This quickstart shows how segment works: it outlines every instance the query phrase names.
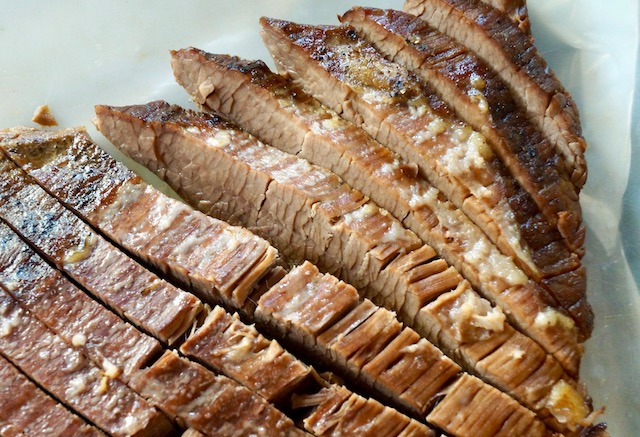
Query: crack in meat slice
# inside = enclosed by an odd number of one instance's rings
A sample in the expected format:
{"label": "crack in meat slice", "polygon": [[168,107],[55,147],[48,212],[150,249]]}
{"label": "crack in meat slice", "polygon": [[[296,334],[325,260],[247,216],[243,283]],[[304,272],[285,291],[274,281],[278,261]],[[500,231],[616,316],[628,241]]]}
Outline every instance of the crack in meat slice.
{"label": "crack in meat slice", "polygon": [[202,325],[180,346],[180,352],[186,356],[205,364],[216,371],[230,377],[259,394],[270,402],[276,403],[283,400],[302,385],[312,372],[311,368],[305,365],[284,349],[274,340],[268,341],[252,326],[245,325],[236,314],[230,315],[222,308],[214,307]]}
{"label": "crack in meat slice", "polygon": [[44,392],[25,376],[7,360],[0,355],[0,435],[6,436],[29,435],[36,436],[45,435],[54,437],[79,436],[104,436],[104,434],[67,409]]}
{"label": "crack in meat slice", "polygon": [[118,314],[164,342],[171,343],[178,339],[193,323],[195,317],[201,308],[201,302],[196,297],[173,286],[145,269],[113,246],[42,189],[8,159],[0,155],[0,217],[50,261],[69,275]]}
{"label": "crack in meat slice", "polygon": [[[488,303],[473,293],[474,298],[465,305],[462,299],[460,305],[466,310],[449,313],[458,323],[451,323],[451,319],[440,319],[422,306],[428,304],[430,299],[446,295],[449,289],[440,287],[436,293],[430,293],[431,277],[447,269],[441,260],[433,260],[435,253],[428,245],[401,256],[396,255],[381,265],[377,254],[386,252],[375,248],[382,242],[380,235],[360,227],[372,214],[363,214],[359,221],[341,219],[332,208],[327,220],[325,206],[318,202],[311,202],[314,220],[286,220],[286,210],[294,201],[299,205],[292,210],[308,214],[302,207],[305,203],[291,194],[297,192],[290,187],[282,201],[273,198],[275,180],[268,175],[271,168],[277,168],[281,177],[284,168],[275,157],[282,155],[285,164],[295,158],[260,144],[218,117],[186,111],[160,102],[118,110],[106,107],[97,107],[97,126],[121,150],[145,163],[162,170],[160,174],[171,186],[191,203],[210,212],[216,208],[224,208],[223,214],[232,215],[238,211],[228,211],[229,199],[240,199],[233,204],[240,205],[248,198],[260,199],[260,203],[253,203],[258,211],[267,210],[270,227],[260,228],[247,220],[245,224],[264,234],[274,231],[276,241],[284,232],[295,232],[317,244],[328,234],[337,235],[332,239],[362,246],[354,254],[338,246],[319,259],[323,268],[334,269],[337,260],[348,260],[350,269],[365,269],[371,273],[348,280],[374,299],[398,311],[402,319],[422,333],[438,340],[448,337],[449,352],[459,350],[468,367],[484,374],[496,385],[511,393],[517,388],[507,382],[521,373],[519,368],[511,367],[512,376],[505,375],[502,366],[499,373],[492,371],[493,360],[481,361],[493,352],[497,358],[503,351],[502,346],[512,336],[524,342],[534,351],[540,351],[540,346],[502,322],[483,325],[483,321],[500,320]],[[539,392],[550,389],[558,382],[572,379],[553,371],[545,383],[535,380],[531,388],[518,387],[516,394],[535,406],[540,401]],[[255,190],[255,186],[233,185],[224,172],[204,170],[210,162],[216,162],[216,168],[244,175],[241,180],[265,180],[261,187],[270,191],[266,197],[254,191],[246,194],[242,190]],[[200,167],[204,171],[194,171],[189,175],[197,175],[197,179],[186,180],[173,176],[188,164],[194,168]],[[141,131],[146,133],[141,141],[154,143],[154,155],[143,151],[151,149],[139,144]],[[391,220],[389,216],[380,214],[377,208],[370,209],[376,220]],[[468,338],[458,339],[458,328],[475,333]],[[307,190],[311,180],[327,181],[328,177],[316,176],[305,178]],[[292,249],[287,236],[281,249],[287,255]],[[296,168],[323,173],[327,171],[306,165]],[[214,197],[209,198],[207,193],[189,187],[209,187]],[[291,187],[306,175],[295,173],[296,178]],[[555,369],[564,375],[560,364],[556,360]],[[261,220],[259,211],[250,220]],[[250,215],[239,213],[237,217],[246,219]],[[266,150],[271,150],[269,160],[265,159]],[[408,233],[399,226],[396,232]],[[583,394],[575,392],[576,398],[583,398]],[[323,226],[319,231],[310,225]],[[393,226],[386,224],[383,229],[388,230]],[[548,413],[540,412],[547,419]],[[233,156],[225,156],[226,151]]]}
{"label": "crack in meat slice", "polygon": [[[512,22],[525,34],[530,35],[531,30],[527,7],[525,0],[481,0],[482,2],[507,15]],[[408,6],[408,2],[404,4]]]}
{"label": "crack in meat slice", "polygon": [[0,282],[12,296],[66,342],[84,351],[87,356],[100,365],[111,378],[117,377],[125,382],[129,380],[132,374],[139,369],[160,351],[160,343],[151,337],[143,334],[91,299],[36,254],[4,223],[0,221]]}
{"label": "crack in meat slice", "polygon": [[350,24],[367,40],[390,59],[405,65],[427,83],[464,119],[487,138],[491,147],[511,172],[513,176],[529,193],[548,220],[555,224],[571,249],[577,251],[583,247],[585,233],[578,196],[555,149],[529,121],[524,110],[520,109],[504,84],[485,64],[466,49],[415,16],[398,11],[356,8],[344,14],[341,20]]}
{"label": "crack in meat slice", "polygon": [[[59,132],[49,132],[15,129],[3,132],[0,143],[4,151],[25,168],[32,177],[62,202],[119,245],[168,274],[201,291],[206,290],[207,298],[220,300],[220,295],[210,288],[220,291],[223,300],[241,305],[258,280],[272,268],[277,252],[265,241],[240,228],[233,227],[192,210],[181,202],[170,198],[144,183],[141,179],[92,143],[83,130],[71,129]],[[207,286],[197,286],[204,282]]]}
{"label": "crack in meat slice", "polygon": [[23,309],[4,288],[0,285],[0,354],[10,361],[24,373],[59,400],[92,423],[111,435],[127,435],[146,436],[163,435],[172,431],[172,426],[165,416],[159,413],[142,398],[117,379],[113,379],[106,375],[101,368],[94,364],[52,332],[29,312]]}
{"label": "crack in meat slice", "polygon": [[[298,83],[346,118],[355,123],[410,162],[417,164],[422,174],[483,230],[506,256],[513,257],[518,266],[533,279],[547,287],[560,306],[573,315],[583,328],[582,336],[587,337],[592,327],[592,312],[586,300],[585,272],[578,256],[569,250],[555,226],[547,221],[526,191],[519,186],[487,146],[483,136],[452,116],[442,102],[404,68],[385,59],[369,44],[358,38],[352,29],[341,27],[300,25],[280,20],[262,19],[263,38],[280,69],[297,78]],[[219,107],[252,130],[274,145],[284,147],[287,128],[275,129],[277,121],[262,125],[237,103],[245,95],[239,85],[233,94],[222,84],[231,82],[232,72],[227,72],[208,98],[214,98],[219,93]],[[310,106],[290,101],[258,63],[237,63],[239,68],[251,73],[251,81],[271,90],[283,107]],[[235,62],[218,56],[218,62],[233,71]],[[310,140],[305,137],[286,139],[290,144]],[[281,120],[272,109],[269,113],[271,119]],[[304,110],[296,109],[296,116]],[[326,155],[317,152],[314,157]],[[320,149],[316,143],[312,149]],[[318,135],[315,131],[308,136]]]}
{"label": "crack in meat slice", "polygon": [[[556,352],[553,344],[559,336],[575,343],[576,329],[570,324],[558,327],[551,341],[535,322],[536,317],[550,306],[559,306],[545,289],[529,280],[510,258],[503,255],[469,219],[441,196],[439,192],[424,181],[406,174],[402,163],[388,150],[288,81],[272,72],[263,63],[246,61],[224,55],[210,55],[196,49],[187,49],[173,54],[173,67],[178,81],[202,104],[210,110],[229,111],[229,115],[244,128],[285,152],[292,153],[335,172],[355,188],[363,191],[431,245],[489,299],[504,309],[512,323],[541,343],[552,353]],[[244,111],[246,107],[256,108],[258,114],[268,114],[269,120],[253,116],[254,112]],[[214,90],[206,96],[200,95],[199,90],[210,88]],[[513,304],[527,298],[529,307]],[[174,118],[179,124],[181,116],[177,110]],[[572,303],[580,308],[584,300]],[[573,316],[580,320],[580,312]]]}
{"label": "crack in meat slice", "polygon": [[485,61],[510,88],[521,107],[526,108],[530,119],[545,135],[563,158],[570,172],[571,179],[578,190],[584,185],[587,175],[587,167],[584,155],[586,144],[582,134],[577,106],[569,93],[562,85],[537,50],[530,34],[523,33],[520,28],[501,13],[478,0],[407,0],[404,7],[406,11],[418,16],[434,27],[458,40]]}
{"label": "crack in meat slice", "polygon": [[133,381],[134,387],[146,396],[166,414],[184,427],[192,427],[206,435],[213,436],[271,436],[275,435],[286,436],[302,436],[307,434],[295,427],[294,423],[280,411],[261,397],[227,377],[214,374],[200,365],[181,357],[174,351],[168,351],[149,368],[138,374]]}

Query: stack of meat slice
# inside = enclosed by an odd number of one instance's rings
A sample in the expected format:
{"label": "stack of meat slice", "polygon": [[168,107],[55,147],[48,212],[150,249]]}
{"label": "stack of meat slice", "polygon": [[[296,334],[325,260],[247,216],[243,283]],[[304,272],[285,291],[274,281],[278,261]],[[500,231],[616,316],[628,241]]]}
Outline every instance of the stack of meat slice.
{"label": "stack of meat slice", "polygon": [[[39,404],[48,412],[37,426],[88,434],[163,435],[182,429],[185,435],[423,435],[480,436],[503,435],[606,435],[578,373],[584,344],[593,329],[593,315],[585,294],[584,233],[578,196],[587,174],[576,106],[534,49],[523,0],[408,0],[404,12],[356,7],[342,16],[343,26],[313,26],[262,18],[264,40],[283,76],[271,71],[263,62],[187,49],[171,52],[174,75],[204,112],[191,111],[160,101],[128,107],[96,106],[96,127],[118,148],[166,181],[191,207],[162,195],[97,147],[80,128],[49,133],[20,127],[0,133],[0,313],[0,373],[12,375],[2,390],[20,390],[18,400],[10,402],[0,391],[0,430],[16,433],[37,429],[24,418]],[[24,345],[39,352],[34,361]]]}

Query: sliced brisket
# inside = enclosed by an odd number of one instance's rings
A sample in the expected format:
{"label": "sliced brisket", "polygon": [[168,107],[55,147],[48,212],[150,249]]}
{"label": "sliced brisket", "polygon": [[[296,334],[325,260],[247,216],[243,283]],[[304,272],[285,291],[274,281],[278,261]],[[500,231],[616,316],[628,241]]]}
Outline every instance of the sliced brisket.
{"label": "sliced brisket", "polygon": [[142,333],[90,298],[49,265],[35,253],[4,223],[0,221],[0,282],[14,298],[66,342],[80,349],[95,362],[101,364],[111,377],[118,377],[124,381],[128,381],[133,373],[142,367],[160,351],[160,342]]}
{"label": "sliced brisket", "polygon": [[173,342],[189,329],[201,307],[200,301],[192,295],[183,291],[164,281],[135,262],[108,242],[41,188],[7,158],[0,155],[0,217],[48,259],[72,277],[116,312],[144,330],[165,342]]}
{"label": "sliced brisket", "polygon": [[537,50],[530,34],[524,32],[503,14],[484,2],[477,0],[407,0],[404,7],[406,11],[418,16],[442,32],[456,39],[483,59],[512,91],[520,106],[526,109],[531,120],[542,132],[563,158],[571,174],[571,179],[579,190],[584,185],[587,175],[587,168],[584,156],[586,144],[582,135],[578,111],[575,103]]}
{"label": "sliced brisket", "polygon": [[134,387],[147,397],[164,412],[184,427],[192,427],[206,435],[213,436],[301,436],[306,434],[296,427],[291,420],[261,397],[228,378],[212,373],[200,365],[178,356],[177,352],[167,351],[160,359],[149,368],[138,375],[133,382]]}
{"label": "sliced brisket", "polygon": [[45,393],[2,356],[0,356],[0,435],[8,437],[16,435],[62,437],[73,436],[105,436],[102,432],[90,425]]}
{"label": "sliced brisket", "polygon": [[[494,384],[531,406],[540,409],[539,385],[531,390],[511,384],[513,380],[525,381],[536,369],[512,367],[508,376],[503,367],[493,367],[497,357],[514,352],[508,341],[511,337],[525,343],[530,350],[545,354],[537,344],[504,323],[502,313],[472,291],[461,294],[463,280],[440,259],[434,259],[435,253],[430,247],[422,245],[388,215],[369,203],[359,206],[366,199],[349,189],[330,173],[264,145],[215,116],[192,113],[159,101],[148,105],[121,109],[97,107],[97,123],[102,132],[120,149],[153,168],[162,169],[159,173],[177,191],[196,206],[217,214],[218,209],[226,217],[235,217],[278,244],[284,254],[297,259],[312,257],[326,270],[338,272],[376,301],[396,310],[403,319],[420,333],[444,345],[447,351],[459,355],[466,367],[482,374]],[[556,366],[546,382],[547,393],[559,382],[569,379],[558,362],[552,359]],[[456,302],[455,310],[441,313],[435,308],[441,304],[439,296],[447,302]],[[194,170],[183,178],[172,178],[187,166]],[[561,319],[550,319],[542,326],[553,328]],[[247,205],[249,213],[232,209],[231,199],[234,206]],[[140,140],[154,144],[147,154]],[[205,187],[215,195],[208,199],[208,193],[190,187]],[[244,175],[239,180],[226,178],[227,173]],[[548,407],[543,406],[540,415],[549,419]],[[290,244],[292,237],[306,244],[297,246]],[[574,390],[573,397],[584,401],[582,394]],[[259,186],[242,182],[262,180]],[[147,134],[144,141],[136,133],[143,131]],[[359,201],[339,202],[335,199],[355,199]],[[525,293],[522,304],[526,307],[528,303]],[[341,205],[348,205],[346,215]]]}
{"label": "sliced brisket", "polygon": [[159,413],[142,398],[117,379],[110,377],[107,369],[100,368],[50,330],[29,312],[23,309],[4,287],[0,285],[0,354],[8,360],[57,399],[109,434],[116,436],[147,436],[164,435],[173,428],[165,416]]}
{"label": "sliced brisket", "polygon": [[465,48],[416,17],[399,11],[355,8],[345,14],[341,19],[350,24],[386,56],[407,66],[430,85],[459,115],[485,136],[493,149],[523,188],[527,190],[548,220],[555,224],[569,246],[575,251],[583,246],[585,233],[578,197],[560,157],[554,148],[530,122],[524,110],[517,105],[506,86],[484,63]]}
{"label": "sliced brisket", "polygon": [[[38,131],[8,132],[0,145],[9,155],[27,170],[32,177],[91,224],[118,244],[179,280],[206,294],[208,299],[223,300],[241,305],[260,278],[272,268],[277,252],[265,241],[245,230],[205,216],[149,186],[123,165],[116,161],[90,141],[82,130],[69,130],[55,133]],[[188,169],[181,168],[183,175],[188,176]]]}
{"label": "sliced brisket", "polygon": [[[292,153],[335,172],[347,182],[387,209],[461,272],[486,297],[503,308],[514,324],[553,351],[548,344],[547,334],[540,332],[534,321],[538,314],[550,306],[559,308],[561,312],[570,311],[577,320],[589,320],[590,310],[585,298],[559,303],[541,286],[528,279],[509,257],[503,255],[470,220],[423,180],[407,174],[405,165],[388,150],[285,79],[270,71],[263,63],[246,61],[224,55],[211,55],[193,48],[174,53],[172,66],[179,82],[205,107],[229,112],[229,116],[263,140],[288,153]],[[160,114],[163,109],[158,108],[156,118],[187,127],[186,118],[177,111],[173,116]],[[141,115],[134,114],[144,108],[121,108],[130,118],[145,118]],[[578,329],[568,327],[565,337],[575,338]],[[209,84],[214,88],[208,96],[199,95],[200,91],[210,89]],[[528,302],[528,308],[518,305],[524,296]],[[264,119],[254,114],[268,114],[269,119]],[[568,300],[579,296],[561,296]]]}
{"label": "sliced brisket", "polygon": [[[302,86],[397,153],[407,162],[415,163],[425,177],[484,231],[505,255],[513,257],[520,268],[536,281],[548,287],[559,306],[571,313],[582,329],[582,337],[587,338],[592,328],[592,312],[586,300],[584,273],[579,257],[568,248],[555,226],[546,219],[529,194],[519,186],[487,146],[483,136],[455,118],[431,91],[404,68],[385,59],[372,46],[356,36],[353,30],[345,27],[309,26],[271,19],[262,19],[263,37],[280,69],[295,77]],[[291,121],[279,130],[272,129],[283,117],[276,117],[276,104],[270,112],[271,123],[267,125],[256,123],[250,112],[241,110],[240,98],[256,103],[239,85],[233,95],[224,84],[237,85],[230,70],[221,79],[214,81],[216,88],[209,95],[211,101],[251,131],[277,147],[310,141],[315,132],[298,138],[288,134],[295,126]],[[286,102],[268,73],[255,64],[240,65],[255,84],[271,90],[283,107],[310,107],[303,104]],[[317,141],[301,150],[301,156],[311,155],[307,151],[320,149]],[[232,61],[218,55],[217,62],[233,71]],[[307,159],[327,156],[317,152]],[[302,117],[302,109],[297,109],[296,116]]]}

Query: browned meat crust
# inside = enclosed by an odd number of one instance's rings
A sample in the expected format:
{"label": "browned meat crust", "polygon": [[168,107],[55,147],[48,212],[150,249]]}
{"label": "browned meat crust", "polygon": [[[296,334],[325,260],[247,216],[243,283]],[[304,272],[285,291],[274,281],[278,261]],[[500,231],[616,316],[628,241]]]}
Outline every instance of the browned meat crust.
{"label": "browned meat crust", "polygon": [[[356,37],[353,29],[324,26],[307,26],[279,20],[262,19],[263,36],[269,49],[282,70],[298,78],[298,82],[322,99],[326,105],[338,109],[342,116],[351,120],[410,162],[417,164],[420,172],[454,204],[479,226],[506,255],[514,258],[519,267],[533,279],[548,289],[556,306],[571,314],[582,328],[582,340],[592,331],[593,315],[586,299],[585,271],[581,266],[579,257],[567,247],[556,227],[545,218],[529,194],[517,184],[497,158],[489,152],[483,136],[452,116],[442,102],[404,68],[383,58],[372,46]],[[250,131],[264,140],[284,150],[302,142],[302,150],[294,152],[328,167],[324,144],[318,139],[308,148],[303,145],[322,135],[313,128],[301,130],[297,139],[293,133],[297,118],[310,117],[304,113],[311,105],[294,101],[278,104],[268,100],[277,97],[280,103],[293,93],[302,101],[305,95],[284,80],[277,81],[266,68],[257,63],[249,64],[219,56],[215,61],[229,71],[215,82],[216,87],[210,94],[211,101]],[[265,124],[242,109],[244,99],[252,102],[249,106],[269,104],[270,122]],[[250,91],[246,81],[243,87],[232,79],[232,71],[243,69],[245,77],[257,86]],[[295,114],[285,125],[276,113],[295,108]],[[265,95],[260,100],[258,86],[271,91],[271,96]],[[398,217],[407,213],[386,207]],[[367,144],[367,140],[354,135],[352,139]],[[443,130],[434,136],[431,130]],[[377,197],[360,188],[377,201]],[[418,229],[412,228],[418,235],[423,236]],[[349,130],[341,125],[335,129]],[[358,179],[365,179],[358,171]],[[340,144],[350,145],[344,139]],[[235,87],[235,92],[225,90]],[[342,169],[337,164],[330,167]]]}
{"label": "browned meat crust", "polygon": [[58,271],[51,267],[28,247],[8,226],[0,221],[0,282],[13,297],[66,342],[82,350],[87,356],[107,369],[111,378],[117,377],[126,382],[139,369],[160,351],[160,343],[151,337],[141,333],[89,297],[70,282]]}
{"label": "browned meat crust", "polygon": [[102,432],[87,423],[82,419],[68,410],[40,389],[9,362],[0,355],[0,435],[8,437],[21,435],[28,436],[44,436],[59,437],[76,436],[81,437],[88,436],[105,436]]}
{"label": "browned meat crust", "polygon": [[481,1],[506,14],[514,24],[518,26],[521,31],[527,34],[530,34],[530,23],[526,4],[526,0],[481,0]]}
{"label": "browned meat crust", "polygon": [[432,85],[434,89],[453,109],[486,137],[495,153],[500,157],[513,176],[529,193],[548,220],[555,224],[571,249],[578,250],[583,246],[585,231],[577,195],[555,149],[529,121],[526,114],[514,101],[511,92],[499,78],[479,59],[467,49],[428,25],[425,21],[400,11],[357,8],[346,13],[341,19],[352,25],[379,50],[388,57],[407,66],[424,80]]}
{"label": "browned meat crust", "polygon": [[1,285],[0,288],[0,354],[7,359],[44,389],[77,413],[109,434],[118,436],[125,435],[150,436],[166,434],[173,428],[165,416],[159,413],[142,398],[117,379],[110,379],[100,367],[91,362],[77,350],[69,346],[30,313],[22,308]]}
{"label": "browned meat crust", "polygon": [[586,144],[582,135],[578,111],[575,103],[538,52],[530,35],[522,32],[515,24],[502,14],[479,0],[406,0],[405,10],[426,20],[430,25],[455,38],[474,52],[488,64],[511,89],[520,105],[527,110],[532,122],[542,131],[564,161],[573,182],[578,190],[584,185],[587,175],[587,168],[584,156]]}

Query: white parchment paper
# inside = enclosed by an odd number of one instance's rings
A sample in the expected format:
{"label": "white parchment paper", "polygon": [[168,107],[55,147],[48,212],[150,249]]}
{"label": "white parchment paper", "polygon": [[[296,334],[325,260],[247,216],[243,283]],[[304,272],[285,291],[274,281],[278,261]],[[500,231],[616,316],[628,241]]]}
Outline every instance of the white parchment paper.
{"label": "white parchment paper", "polygon": [[[174,83],[169,65],[169,50],[190,46],[252,58],[269,59],[259,37],[257,19],[263,15],[316,24],[337,24],[336,16],[353,4],[336,0],[312,1],[277,0],[225,1],[204,0],[180,2],[167,1],[20,1],[0,0],[0,128],[34,124],[30,121],[36,106],[47,103],[61,126],[86,125],[96,141],[116,156],[122,158],[91,125],[94,104],[126,105],[160,99],[192,107],[185,93]],[[607,405],[606,421],[613,436],[636,436],[640,429],[640,306],[638,288],[633,275],[640,276],[637,257],[631,265],[625,255],[639,248],[637,216],[640,193],[629,181],[640,182],[630,164],[634,157],[631,139],[632,111],[638,38],[638,0],[529,0],[529,6],[534,33],[540,50],[579,104],[588,149],[589,179],[581,198],[588,230],[586,264],[589,277],[589,295],[596,312],[596,330],[588,344],[582,371],[596,406]],[[362,2],[372,6],[401,8],[402,0]]]}

